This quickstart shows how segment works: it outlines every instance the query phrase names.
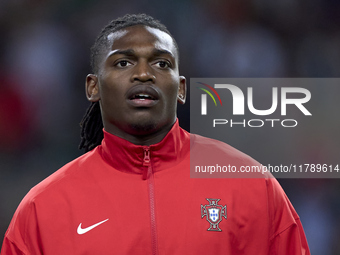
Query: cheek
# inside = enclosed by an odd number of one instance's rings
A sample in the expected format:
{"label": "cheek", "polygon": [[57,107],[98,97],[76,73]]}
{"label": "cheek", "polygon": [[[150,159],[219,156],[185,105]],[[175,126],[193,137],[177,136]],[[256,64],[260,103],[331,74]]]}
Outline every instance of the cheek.
{"label": "cheek", "polygon": [[[175,78],[177,77],[172,77],[172,78],[168,84],[169,85],[165,87],[165,93],[168,97],[169,99],[171,98],[172,100],[177,98],[179,87],[178,79]],[[177,101],[176,99],[175,101]]]}
{"label": "cheek", "polygon": [[166,92],[166,103],[165,105],[166,109],[169,113],[173,113],[177,108],[177,100],[178,88],[176,87],[171,87],[173,88],[169,88]]}
{"label": "cheek", "polygon": [[179,88],[177,84],[175,85],[174,85],[169,88],[168,95],[171,97],[171,101],[175,104],[177,104],[177,97]]}
{"label": "cheek", "polygon": [[100,84],[100,92],[102,100],[105,101],[109,102],[114,103],[117,101],[121,101],[121,100],[124,96],[124,92],[119,85],[119,84],[102,81]]}

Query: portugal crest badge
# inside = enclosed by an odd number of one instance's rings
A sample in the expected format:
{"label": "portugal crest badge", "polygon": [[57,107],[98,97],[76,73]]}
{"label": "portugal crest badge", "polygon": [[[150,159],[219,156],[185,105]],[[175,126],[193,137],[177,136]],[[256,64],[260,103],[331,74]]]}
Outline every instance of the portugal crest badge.
{"label": "portugal crest badge", "polygon": [[222,206],[223,205],[218,205],[218,201],[221,199],[214,199],[208,198],[206,199],[209,203],[209,205],[201,205],[201,215],[202,219],[205,215],[207,220],[210,224],[210,227],[206,230],[211,231],[223,231],[219,228],[218,224],[222,221],[222,217],[226,218],[227,220],[227,216],[226,205]]}

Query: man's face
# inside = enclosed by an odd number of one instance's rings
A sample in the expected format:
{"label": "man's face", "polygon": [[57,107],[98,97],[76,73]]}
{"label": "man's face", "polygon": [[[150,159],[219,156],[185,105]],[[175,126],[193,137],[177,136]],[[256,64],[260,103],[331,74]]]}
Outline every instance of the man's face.
{"label": "man's face", "polygon": [[184,103],[185,97],[185,78],[180,76],[178,70],[178,59],[177,52],[172,39],[168,34],[157,29],[140,25],[136,25],[118,31],[112,34],[108,37],[112,44],[100,67],[97,75],[89,75],[87,78],[87,91],[88,99],[93,102],[100,100],[103,122],[105,130],[126,139],[129,136],[145,136],[156,135],[163,132],[167,132],[176,120],[177,101]]}

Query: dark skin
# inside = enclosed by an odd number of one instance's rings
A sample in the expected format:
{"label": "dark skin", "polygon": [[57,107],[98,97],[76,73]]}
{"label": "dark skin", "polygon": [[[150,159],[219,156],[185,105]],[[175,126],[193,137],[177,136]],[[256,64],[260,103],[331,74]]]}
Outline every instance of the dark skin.
{"label": "dark skin", "polygon": [[112,47],[108,49],[97,74],[89,74],[86,79],[86,92],[88,100],[92,102],[100,101],[104,129],[108,132],[138,145],[150,145],[160,142],[170,130],[176,120],[177,102],[184,104],[186,95],[186,81],[184,77],[179,75],[177,51],[172,39],[168,34],[157,29],[139,25],[135,25],[118,31],[109,35],[109,39],[112,43]]}

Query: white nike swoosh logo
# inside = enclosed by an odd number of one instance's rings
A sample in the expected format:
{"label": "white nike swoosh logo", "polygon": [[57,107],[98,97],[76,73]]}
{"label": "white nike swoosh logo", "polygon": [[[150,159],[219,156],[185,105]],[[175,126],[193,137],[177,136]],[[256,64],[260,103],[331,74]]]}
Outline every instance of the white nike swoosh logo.
{"label": "white nike swoosh logo", "polygon": [[104,220],[89,227],[83,229],[82,226],[81,228],[82,223],[80,223],[77,229],[77,233],[80,235],[84,234],[96,227],[100,225],[109,220],[110,219],[105,219],[107,220]]}

